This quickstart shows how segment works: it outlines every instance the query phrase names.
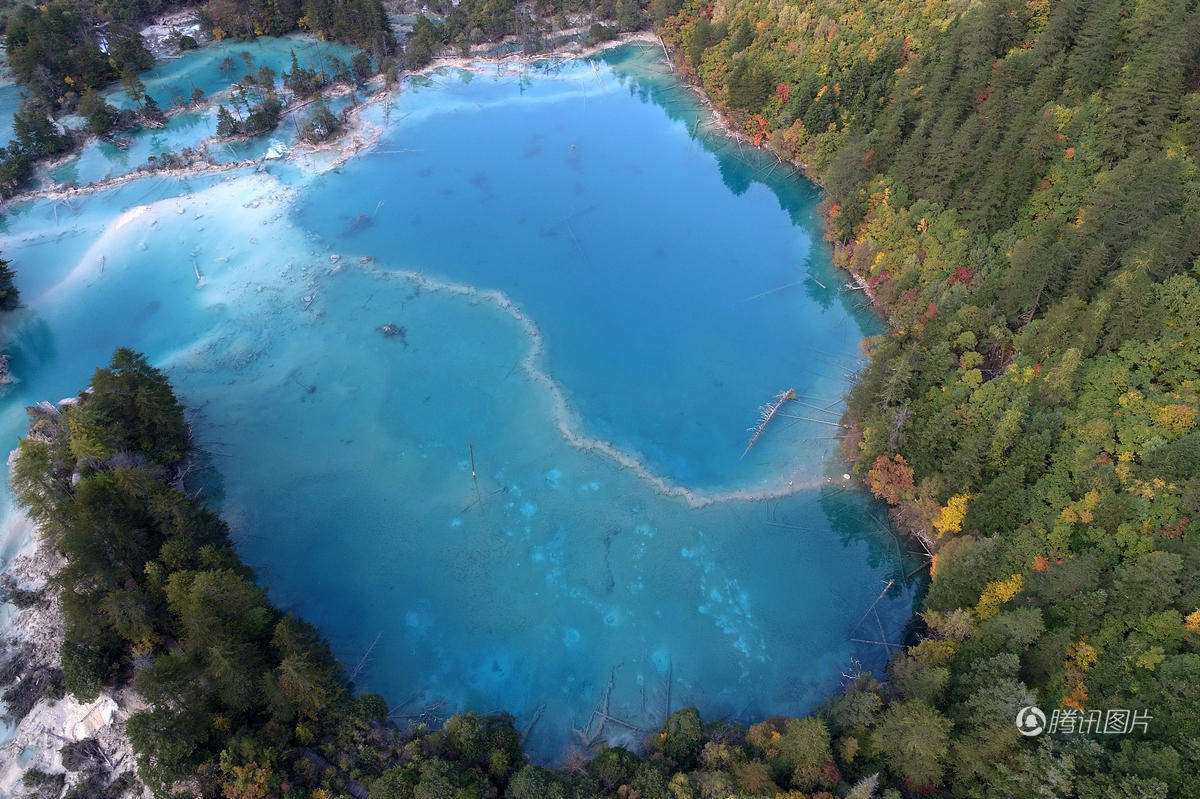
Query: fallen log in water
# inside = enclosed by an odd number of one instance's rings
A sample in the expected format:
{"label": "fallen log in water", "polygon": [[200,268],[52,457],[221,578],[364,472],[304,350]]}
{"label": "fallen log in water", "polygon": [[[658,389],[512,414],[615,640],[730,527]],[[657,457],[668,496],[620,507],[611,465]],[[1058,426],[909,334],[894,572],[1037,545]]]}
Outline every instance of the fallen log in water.
{"label": "fallen log in water", "polygon": [[753,434],[742,456],[748,453],[760,437],[767,426],[776,415],[783,404],[797,398],[794,389],[790,388],[777,396],[774,401],[763,406],[760,410],[760,422],[757,428],[752,428]]}

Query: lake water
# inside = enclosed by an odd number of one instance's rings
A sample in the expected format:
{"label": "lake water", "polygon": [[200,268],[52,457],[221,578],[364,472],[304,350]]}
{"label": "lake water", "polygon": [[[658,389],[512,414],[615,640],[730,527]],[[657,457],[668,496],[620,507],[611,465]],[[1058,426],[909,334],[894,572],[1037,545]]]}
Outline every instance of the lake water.
{"label": "lake water", "polygon": [[[383,133],[375,147],[331,171],[309,156],[240,172],[187,179],[150,178],[60,204],[40,200],[11,210],[0,238],[28,307],[5,322],[15,384],[0,405],[0,443],[10,447],[25,429],[24,405],[76,393],[117,345],[137,348],[166,370],[190,413],[197,440],[208,454],[204,495],[229,521],[240,551],[279,603],[318,624],[363,689],[382,692],[400,717],[467,709],[513,712],[534,756],[549,763],[598,729],[591,712],[609,694],[606,739],[634,745],[672,709],[695,703],[707,717],[753,722],[772,713],[804,713],[836,691],[853,667],[882,668],[884,648],[850,639],[897,640],[913,609],[911,567],[862,495],[847,486],[832,438],[863,336],[879,328],[845,291],[819,235],[816,190],[764,157],[710,133],[693,96],[667,73],[656,49],[629,46],[597,60],[435,73],[363,113]],[[789,387],[799,396],[743,456],[760,405]],[[28,533],[9,512],[7,554]],[[867,613],[892,577],[897,586]]]}
{"label": "lake water", "polygon": [[[264,38],[252,41],[224,41],[160,63],[141,76],[147,92],[163,110],[190,101],[194,89],[200,89],[205,98],[233,107],[229,87],[264,66],[274,70],[276,87],[282,90],[281,74],[291,69],[291,57],[294,52],[299,66],[319,72],[332,70],[335,59],[347,65],[355,52],[347,46],[299,35],[277,38]],[[217,111],[215,103],[207,103],[172,115],[163,128],[125,130],[116,135],[124,141],[122,147],[105,140],[91,140],[79,153],[47,172],[53,183],[79,186],[127,174],[147,165],[151,157],[156,158],[196,146],[216,135]],[[212,142],[208,145],[211,161],[224,162],[261,157],[268,149],[294,146],[298,138],[298,125],[306,120],[302,110],[295,121],[289,116],[273,133],[247,142]],[[119,84],[104,92],[108,103],[125,109],[135,105]],[[336,114],[354,99],[346,95],[328,98],[327,105]],[[4,87],[0,87],[0,113],[7,98]],[[83,128],[85,121],[72,116],[72,126]]]}
{"label": "lake water", "polygon": [[12,77],[5,69],[0,69],[0,147],[5,146],[15,138],[13,126],[13,115],[19,110],[22,92],[20,88],[12,82]]}
{"label": "lake water", "polygon": [[[233,81],[241,80],[248,72],[255,73],[263,66],[271,67],[277,77],[291,68],[291,53],[295,53],[299,66],[319,72],[330,70],[333,58],[348,66],[355,50],[345,45],[322,41],[310,36],[295,34],[277,38],[264,37],[252,41],[228,40],[217,42],[174,58],[163,60],[140,76],[148,93],[164,109],[179,102],[190,100],[193,90],[198,88],[207,95],[215,94],[228,88]],[[122,87],[118,84],[105,93],[108,101],[116,107],[130,107],[135,104],[126,96]]]}

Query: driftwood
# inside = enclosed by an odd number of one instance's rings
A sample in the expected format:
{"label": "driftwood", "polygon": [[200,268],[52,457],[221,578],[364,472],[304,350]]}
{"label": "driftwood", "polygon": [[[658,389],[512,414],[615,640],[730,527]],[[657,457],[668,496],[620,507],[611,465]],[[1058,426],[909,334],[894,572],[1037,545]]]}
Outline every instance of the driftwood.
{"label": "driftwood", "polygon": [[[924,561],[918,566],[906,575],[906,579],[910,579],[921,571],[929,567],[932,563],[932,559]],[[910,555],[916,555],[919,553],[912,553],[910,550]]]}
{"label": "driftwood", "polygon": [[[603,733],[605,724],[603,717],[607,715],[610,704],[611,695],[615,682],[615,666],[610,672],[610,679],[601,701],[593,711],[587,723],[582,730],[578,729],[573,730],[585,747],[589,748],[593,746]],[[593,732],[592,726],[599,716],[600,723]]]}
{"label": "driftwood", "polygon": [[599,713],[598,716],[604,721],[618,724],[636,732],[643,732],[643,729],[631,723],[604,713]]}
{"label": "driftwood", "polygon": [[856,630],[866,618],[876,607],[878,603],[895,584],[895,578],[889,580],[883,589],[865,612],[851,630]]}
{"label": "driftwood", "polygon": [[760,422],[757,428],[751,428],[753,434],[742,456],[748,453],[760,437],[767,426],[777,414],[784,403],[796,399],[795,390],[790,388],[780,393],[772,402],[765,405],[760,409]]}
{"label": "driftwood", "polygon": [[582,729],[574,728],[572,730],[584,747],[589,749],[595,746],[597,742],[601,740],[608,724],[613,723],[635,732],[644,733],[644,729],[632,723],[613,716],[610,712],[611,695],[615,684],[615,666],[610,672],[610,679],[605,689],[603,697],[591,714],[586,725]]}
{"label": "driftwood", "polygon": [[673,662],[668,662],[668,671],[666,681],[666,697],[664,719],[664,725],[671,714],[671,688],[673,672]]}
{"label": "driftwood", "polygon": [[783,417],[803,421],[813,422],[845,429],[845,425],[836,422],[798,415],[786,414],[778,414]]}
{"label": "driftwood", "polygon": [[888,643],[886,640],[887,636],[882,625],[881,619],[877,610],[873,608],[880,636],[884,643],[890,657],[892,647],[901,648],[899,645]]}
{"label": "driftwood", "polygon": [[382,635],[382,631],[379,631],[349,676],[346,681],[346,685],[352,684],[368,662]]}
{"label": "driftwood", "polygon": [[469,449],[471,473],[473,483],[475,490],[477,503],[481,503],[482,501],[478,485],[476,468],[473,449],[473,444],[469,442]]}
{"label": "driftwood", "polygon": [[795,287],[803,284],[804,280],[787,283],[745,298],[743,301],[746,302],[762,298],[789,288]]}
{"label": "driftwood", "polygon": [[884,641],[878,641],[866,639],[852,638],[847,639],[853,642],[885,646],[886,647],[899,647],[901,645],[890,642]]}
{"label": "driftwood", "polygon": [[521,738],[523,742],[527,741],[532,730],[541,716],[545,709],[545,704],[541,704],[536,708],[529,721],[524,728],[521,735]]}

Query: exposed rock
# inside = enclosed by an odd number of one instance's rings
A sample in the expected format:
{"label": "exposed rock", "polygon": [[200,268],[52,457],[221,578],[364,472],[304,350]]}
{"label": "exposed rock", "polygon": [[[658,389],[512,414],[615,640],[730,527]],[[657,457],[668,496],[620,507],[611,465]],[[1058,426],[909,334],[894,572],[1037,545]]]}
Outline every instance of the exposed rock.
{"label": "exposed rock", "polygon": [[401,325],[397,325],[389,322],[379,327],[378,330],[386,337],[391,338],[395,337],[407,346],[406,334],[407,332],[405,327]]}
{"label": "exposed rock", "polygon": [[198,8],[188,8],[158,17],[154,23],[143,28],[140,33],[147,47],[156,59],[174,56],[180,52],[178,40],[181,35],[191,36],[200,45],[208,39],[201,29]]}
{"label": "exposed rock", "polygon": [[[135,771],[135,762],[124,724],[131,714],[148,706],[132,689],[104,690],[94,702],[82,703],[61,694],[61,666],[58,655],[64,636],[64,622],[57,594],[48,584],[48,579],[65,564],[60,554],[35,541],[13,559],[6,569],[3,599],[22,605],[7,628],[5,638],[0,644],[0,677],[8,699],[10,691],[18,702],[9,701],[5,709],[12,716],[21,716],[11,739],[0,748],[0,796],[22,796],[21,782],[26,770],[51,775],[64,774],[67,791],[83,783],[106,787],[116,779],[131,780],[125,773]],[[95,753],[98,764],[76,771],[67,771],[63,761],[63,749],[82,741],[89,741],[82,749]],[[134,782],[132,795],[150,797],[149,792]]]}
{"label": "exposed rock", "polygon": [[57,420],[61,415],[59,408],[45,400],[43,400],[38,402],[36,406],[39,411],[48,416]]}

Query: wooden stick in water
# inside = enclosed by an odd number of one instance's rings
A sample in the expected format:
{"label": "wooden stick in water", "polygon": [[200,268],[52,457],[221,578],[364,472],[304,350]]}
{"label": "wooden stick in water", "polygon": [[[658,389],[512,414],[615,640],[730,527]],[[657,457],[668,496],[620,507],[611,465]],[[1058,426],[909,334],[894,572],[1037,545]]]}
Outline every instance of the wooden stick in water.
{"label": "wooden stick in water", "polygon": [[368,662],[382,635],[382,631],[379,631],[356,666],[347,679],[346,685],[353,683]]}
{"label": "wooden stick in water", "polygon": [[525,727],[522,733],[521,738],[523,742],[527,741],[531,731],[541,716],[545,708],[545,704],[543,703],[536,708],[530,720]]}
{"label": "wooden stick in water", "polygon": [[812,422],[840,428],[844,428],[844,425],[834,422],[799,415],[785,414],[778,414],[781,416],[788,418],[804,421]]}
{"label": "wooden stick in water", "polygon": [[673,672],[673,661],[669,661],[668,666],[668,671],[666,681],[666,697],[664,725],[669,718],[671,713],[671,687]]}
{"label": "wooden stick in water", "polygon": [[893,646],[900,648],[899,645],[887,642],[887,637],[877,610],[873,608],[880,636],[883,641],[888,653],[889,657]]}
{"label": "wooden stick in water", "polygon": [[762,434],[768,424],[775,416],[784,403],[796,399],[796,394],[794,390],[790,388],[779,394],[773,403],[765,406],[761,409],[760,423],[755,431],[742,456],[743,457],[748,453]]}
{"label": "wooden stick in water", "polygon": [[889,648],[889,654],[890,652],[890,647],[900,647],[900,645],[892,642],[868,640],[869,639],[850,638],[849,640],[853,642],[860,643],[880,645]]}
{"label": "wooden stick in water", "polygon": [[895,583],[895,578],[888,580],[888,582],[867,610],[852,629],[852,630],[856,630],[866,618],[875,608],[878,603],[888,591],[892,588]]}

